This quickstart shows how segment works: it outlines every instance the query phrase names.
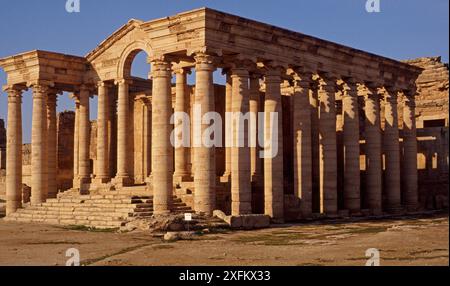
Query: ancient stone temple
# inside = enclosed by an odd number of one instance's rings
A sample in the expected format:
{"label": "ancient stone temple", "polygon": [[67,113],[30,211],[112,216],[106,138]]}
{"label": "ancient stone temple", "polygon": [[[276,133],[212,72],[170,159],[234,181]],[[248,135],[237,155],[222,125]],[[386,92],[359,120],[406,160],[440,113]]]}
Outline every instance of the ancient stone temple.
{"label": "ancient stone temple", "polygon": [[[0,64],[7,74],[8,111],[6,183],[7,217],[11,219],[105,226],[115,226],[120,217],[130,214],[145,216],[180,211],[192,211],[209,215],[217,208],[235,216],[262,212],[278,222],[290,217],[310,218],[318,214],[331,217],[342,215],[374,215],[418,210],[417,149],[415,111],[416,80],[422,70],[418,67],[295,32],[209,9],[203,8],[147,22],[131,20],[84,57],[37,50],[1,59]],[[72,145],[58,146],[56,110],[59,93],[70,92],[76,104],[73,147],[73,177],[71,190],[57,193],[58,149]],[[200,123],[193,116],[189,124],[191,141],[196,141],[194,128],[201,134],[208,132],[210,121],[202,117],[214,111],[222,118],[223,139],[220,145],[173,146],[170,135],[175,126],[186,123],[170,119],[174,111],[194,115],[194,105],[200,108]],[[22,205],[22,138],[21,103],[23,90],[33,90],[31,161],[31,204]],[[131,77],[131,63],[140,51],[146,51],[151,71],[148,79]],[[231,112],[264,114],[243,130],[225,117]],[[225,145],[230,136],[253,140],[263,136],[263,147]],[[94,131],[89,120],[91,97],[98,97],[98,115]],[[227,79],[225,87],[213,84],[213,72],[220,68]],[[260,156],[271,141],[277,146],[276,156]],[[195,77],[195,85],[188,85],[187,76],[191,72]],[[250,131],[260,119],[263,127],[255,132]],[[95,141],[95,156],[89,154]],[[271,114],[277,114],[277,120],[271,120]]]}

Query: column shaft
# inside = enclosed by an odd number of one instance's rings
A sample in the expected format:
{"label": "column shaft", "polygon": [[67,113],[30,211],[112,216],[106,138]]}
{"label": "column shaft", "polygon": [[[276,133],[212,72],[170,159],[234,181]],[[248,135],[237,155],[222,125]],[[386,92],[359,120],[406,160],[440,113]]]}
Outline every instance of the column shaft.
{"label": "column shaft", "polygon": [[13,88],[7,89],[8,95],[8,118],[6,156],[6,215],[8,216],[22,206],[22,113],[21,109],[22,99],[22,92]]}
{"label": "column shaft", "polygon": [[344,158],[344,208],[355,214],[360,212],[360,162],[359,157],[360,153],[359,134],[359,116],[358,95],[355,83],[348,81],[344,84],[343,91],[342,105],[343,115],[343,136]]}
{"label": "column shaft", "polygon": [[366,166],[366,186],[364,200],[364,208],[370,209],[371,213],[375,215],[378,215],[382,213],[382,137],[380,121],[380,101],[376,89],[366,86],[368,87],[362,87],[361,93],[365,96],[365,144]]}
{"label": "column shaft", "polygon": [[[175,119],[175,123],[177,127],[177,130],[181,128],[181,129],[190,128],[187,122],[183,122],[183,118],[182,113],[187,113],[189,105],[189,99],[190,97],[187,84],[187,74],[189,71],[185,69],[180,69],[175,72],[176,74],[176,87],[175,110],[176,114]],[[189,148],[182,145],[182,141],[181,134],[176,134],[175,141],[180,144],[176,144],[175,151],[175,167],[174,180],[179,183],[179,182],[188,181],[191,176],[188,170],[188,162]],[[183,132],[184,136],[187,135]]]}
{"label": "column shaft", "polygon": [[337,163],[336,130],[336,112],[335,103],[336,81],[333,77],[320,80],[320,87],[318,93],[320,105],[319,108],[319,135],[320,147],[319,145],[320,159],[320,183],[321,205],[321,212],[330,215],[336,215],[337,211]]}
{"label": "column shaft", "polygon": [[115,183],[120,186],[127,185],[131,183],[128,170],[127,154],[128,150],[128,123],[130,110],[129,105],[130,105],[129,94],[129,81],[122,79],[118,81],[118,88],[117,129],[117,172],[115,180]]}
{"label": "column shaft", "polygon": [[31,167],[31,204],[36,205],[45,202],[47,194],[47,172],[48,174],[47,165],[47,130],[46,101],[48,88],[40,85],[35,85],[33,88],[33,100],[32,123],[32,141],[31,146],[32,150]]}
{"label": "column shaft", "polygon": [[233,132],[232,126],[229,126],[229,124],[232,124],[232,81],[230,72],[226,73],[225,97],[225,155],[225,170],[221,180],[229,182],[231,174],[231,147],[232,141],[231,143],[233,137],[231,133]]}
{"label": "column shaft", "polygon": [[250,140],[252,143],[250,147],[251,171],[252,181],[256,183],[257,186],[262,186],[262,162],[261,158],[259,154],[260,150],[258,143],[258,115],[260,108],[260,90],[259,75],[251,75],[250,80],[250,91],[249,110],[251,115],[250,120],[251,120],[249,133],[251,137]]}
{"label": "column shaft", "polygon": [[[215,208],[216,200],[216,188],[215,151],[215,146],[205,146],[202,141],[198,147],[194,145],[195,161],[194,159],[195,171],[194,185],[195,189],[194,202],[194,208],[196,212],[203,213],[210,215]],[[215,69],[214,62],[214,57],[201,53],[195,54],[196,66],[196,76],[195,103],[201,110],[199,118],[203,118],[204,114],[215,110],[215,104],[213,78],[213,73]],[[200,137],[202,138],[205,131],[210,126],[208,122],[195,122],[199,125]]]}
{"label": "column shaft", "polygon": [[418,203],[418,185],[417,162],[417,140],[415,118],[415,104],[414,93],[410,93],[406,92],[404,109],[403,110],[403,151],[402,178],[404,203],[409,211],[413,211],[417,209]]}
{"label": "column shaft", "polygon": [[387,201],[386,209],[391,212],[395,212],[399,210],[401,206],[400,174],[400,161],[399,138],[397,104],[397,92],[390,89],[385,91],[385,125],[383,141],[383,145],[385,157],[385,186]]}
{"label": "column shaft", "polygon": [[311,121],[311,110],[309,107],[310,80],[311,76],[310,74],[304,74],[295,81],[294,92],[293,128],[294,164],[294,190],[295,194],[301,201],[301,213],[303,218],[311,217],[312,213],[312,154]]}
{"label": "column shaft", "polygon": [[108,153],[108,126],[109,108],[108,86],[103,82],[98,83],[98,103],[97,126],[97,143],[96,174],[95,179],[97,183],[106,183],[109,179],[108,160],[109,162]]}
{"label": "column shaft", "polygon": [[80,118],[79,111],[79,99],[78,97],[74,95],[73,97],[75,102],[75,109],[74,130],[74,143],[73,164],[73,188],[78,188],[79,186],[79,155],[79,116]]}
{"label": "column shaft", "polygon": [[233,133],[233,145],[231,149],[231,194],[232,204],[231,202],[232,215],[251,214],[251,184],[250,161],[250,151],[248,143],[248,129],[245,128],[245,123],[242,119],[249,111],[249,75],[247,70],[243,69],[233,69],[232,74],[232,103],[233,121],[232,125]]}
{"label": "column shaft", "polygon": [[90,134],[89,103],[90,91],[86,87],[82,87],[79,94],[79,126],[79,160],[78,158],[79,171],[80,187],[82,187],[82,184],[90,182],[90,175],[91,171],[90,164],[89,148],[90,144]]}
{"label": "column shaft", "polygon": [[265,149],[264,147],[264,189],[265,213],[276,220],[282,221],[284,217],[284,205],[283,150],[282,119],[281,92],[281,73],[278,71],[270,71],[265,75],[266,89],[264,108]]}
{"label": "column shaft", "polygon": [[48,94],[47,101],[47,125],[48,135],[47,139],[48,147],[48,154],[47,158],[48,164],[48,198],[56,198],[58,190],[57,189],[57,126],[56,110],[57,100],[57,96],[56,91],[53,91]]}
{"label": "column shaft", "polygon": [[152,157],[153,193],[154,201],[153,199],[154,214],[162,214],[170,212],[171,204],[173,193],[173,147],[170,140],[170,135],[172,131],[172,126],[170,123],[170,118],[172,114],[171,79],[171,67],[170,62],[160,60],[152,61],[152,77],[153,81],[152,90]]}

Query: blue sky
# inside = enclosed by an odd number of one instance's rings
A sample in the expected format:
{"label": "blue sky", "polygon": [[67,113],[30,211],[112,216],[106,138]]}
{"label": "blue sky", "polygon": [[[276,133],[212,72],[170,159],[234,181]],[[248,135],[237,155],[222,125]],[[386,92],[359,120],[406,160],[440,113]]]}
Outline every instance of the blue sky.
{"label": "blue sky", "polygon": [[[168,16],[188,10],[205,6],[332,41],[395,59],[407,59],[416,57],[441,55],[444,62],[448,62],[449,54],[449,0],[381,0],[381,13],[367,13],[365,9],[366,0],[211,0],[81,0],[81,13],[67,13],[65,9],[66,0],[3,0],[0,9],[0,18],[2,22],[0,26],[0,57],[5,57],[25,51],[39,49],[83,56],[131,18],[147,20]],[[24,142],[30,142],[31,110],[31,97],[28,91],[24,96],[23,112]],[[149,69],[145,62],[145,55],[140,55],[133,64],[133,74],[138,75],[145,75]],[[58,111],[73,109],[73,103],[65,93],[58,101]],[[7,100],[5,92],[0,93],[0,118],[7,118]],[[0,85],[4,85],[6,81],[6,74],[0,68]],[[96,117],[96,103],[92,101],[92,118]]]}

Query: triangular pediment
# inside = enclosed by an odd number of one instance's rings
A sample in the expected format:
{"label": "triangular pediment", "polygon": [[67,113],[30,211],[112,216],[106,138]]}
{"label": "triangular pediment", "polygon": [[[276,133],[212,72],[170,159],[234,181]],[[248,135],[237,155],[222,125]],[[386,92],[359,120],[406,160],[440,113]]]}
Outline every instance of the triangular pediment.
{"label": "triangular pediment", "polygon": [[136,28],[140,27],[140,25],[145,22],[140,20],[134,19],[130,19],[128,22],[117,30],[102,42],[93,50],[90,52],[85,56],[88,61],[92,61],[100,55],[106,50],[119,40]]}

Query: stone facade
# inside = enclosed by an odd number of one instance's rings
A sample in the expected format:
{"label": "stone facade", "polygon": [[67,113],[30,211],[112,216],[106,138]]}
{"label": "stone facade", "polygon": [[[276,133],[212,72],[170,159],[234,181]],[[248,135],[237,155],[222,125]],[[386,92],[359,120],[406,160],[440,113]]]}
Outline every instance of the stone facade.
{"label": "stone facade", "polygon": [[[33,109],[31,177],[31,205],[40,205],[53,198],[57,161],[58,135],[55,117],[55,101],[61,91],[71,92],[76,105],[73,125],[73,156],[72,195],[100,193],[111,197],[113,190],[131,194],[142,193],[152,196],[152,214],[166,214],[172,212],[179,196],[197,213],[210,215],[218,208],[234,216],[263,213],[278,223],[290,218],[309,218],[319,215],[333,217],[344,215],[399,213],[419,210],[415,100],[421,68],[301,34],[209,9],[204,8],[149,22],[131,20],[86,56],[80,57],[42,51],[33,51],[0,60],[0,65],[8,74],[8,122],[13,122],[8,131],[8,174],[6,182],[7,210],[8,217],[21,209],[22,162],[21,158],[21,102],[22,90],[33,89]],[[259,111],[264,115],[257,120],[264,120],[261,153],[255,146],[224,146],[230,138],[255,139],[259,134],[249,132],[256,121],[243,130],[232,120],[226,120],[225,112],[254,113]],[[174,146],[170,139],[173,128],[185,122],[170,118],[174,111],[190,114],[190,146]],[[211,126],[202,116],[209,116],[212,111],[220,115],[223,139],[219,146],[202,144],[201,139]],[[147,52],[152,71],[148,79],[131,77],[131,63],[139,51]],[[98,98],[98,119],[93,123],[89,122],[90,107],[88,99],[94,95]],[[213,74],[220,67],[228,82],[225,87],[214,85]],[[195,86],[188,86],[185,75],[195,70]],[[194,105],[200,110],[200,120],[195,118]],[[64,160],[61,164],[68,167],[70,160]]]}
{"label": "stone facade", "polygon": [[417,88],[416,103],[416,113],[418,117],[417,124],[417,128],[432,127],[448,127],[449,107],[449,65],[442,63],[440,57],[429,57],[405,61],[407,63],[424,69],[416,81]]}

